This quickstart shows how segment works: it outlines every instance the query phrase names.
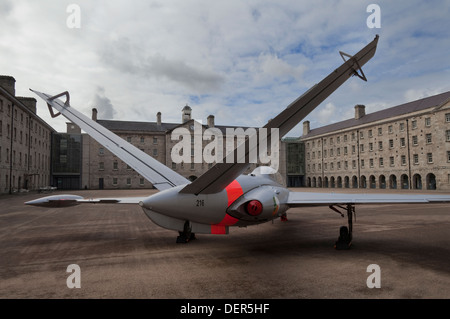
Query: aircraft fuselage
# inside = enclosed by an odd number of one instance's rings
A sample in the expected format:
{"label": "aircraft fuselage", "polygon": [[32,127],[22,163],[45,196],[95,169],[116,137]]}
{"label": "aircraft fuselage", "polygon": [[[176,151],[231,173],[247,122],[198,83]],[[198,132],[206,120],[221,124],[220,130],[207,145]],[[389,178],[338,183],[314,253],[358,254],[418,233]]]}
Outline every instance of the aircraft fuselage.
{"label": "aircraft fuselage", "polygon": [[284,214],[288,207],[286,203],[289,191],[266,175],[242,175],[220,192],[213,194],[201,194],[197,195],[178,193],[184,185],[165,190],[157,193],[144,200],[140,204],[147,216],[158,225],[169,229],[182,231],[186,220],[191,223],[192,231],[197,233],[228,234],[228,226],[235,226],[244,227],[270,221]]}

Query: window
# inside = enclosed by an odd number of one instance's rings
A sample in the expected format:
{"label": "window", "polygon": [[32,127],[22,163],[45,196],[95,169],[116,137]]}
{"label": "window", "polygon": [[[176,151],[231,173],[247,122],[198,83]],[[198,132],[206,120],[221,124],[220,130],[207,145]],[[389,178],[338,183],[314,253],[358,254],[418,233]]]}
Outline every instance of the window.
{"label": "window", "polygon": [[174,162],[172,162],[172,169],[176,169],[176,163]]}
{"label": "window", "polygon": [[369,143],[369,151],[373,151],[373,143]]}
{"label": "window", "polygon": [[450,130],[447,130],[446,133],[446,141],[449,142],[450,142]]}
{"label": "window", "polygon": [[144,137],[140,137],[140,143],[144,143],[145,142],[145,138]]}
{"label": "window", "polygon": [[337,156],[340,156],[340,148],[337,148]]}
{"label": "window", "polygon": [[426,143],[428,144],[432,143],[432,134],[430,133],[428,134],[426,134]]}
{"label": "window", "polygon": [[118,183],[118,178],[113,178],[113,185],[117,185]]}
{"label": "window", "polygon": [[372,130],[369,130],[368,132],[368,136],[371,137],[373,136]]}
{"label": "window", "polygon": [[364,139],[364,132],[362,131],[360,131],[360,139]]}
{"label": "window", "polygon": [[157,149],[153,149],[153,156],[157,156],[158,154],[158,150]]}
{"label": "window", "polygon": [[418,154],[413,154],[413,162],[415,165],[419,164],[419,158]]}
{"label": "window", "polygon": [[450,122],[450,113],[446,113],[445,115],[445,119],[447,123]]}
{"label": "window", "polygon": [[126,185],[131,185],[131,178],[127,178],[126,183],[128,184]]}
{"label": "window", "polygon": [[406,144],[405,139],[406,138],[400,138],[400,145],[401,147],[405,147]]}
{"label": "window", "polygon": [[119,162],[115,161],[113,163],[113,170],[118,170],[118,163]]}
{"label": "window", "polygon": [[157,144],[158,142],[158,141],[157,137],[153,137],[153,144]]}
{"label": "window", "polygon": [[400,131],[404,131],[405,127],[404,123],[400,123],[399,127],[400,129]]}
{"label": "window", "polygon": [[390,134],[393,133],[393,126],[391,125],[388,126],[388,131]]}
{"label": "window", "polygon": [[392,155],[390,158],[390,166],[394,166],[395,162],[394,164],[394,158]]}
{"label": "window", "polygon": [[401,157],[401,163],[402,165],[406,165],[406,157],[407,156],[403,155]]}
{"label": "window", "polygon": [[432,153],[427,153],[427,162],[429,163],[433,163],[433,158]]}
{"label": "window", "polygon": [[429,117],[425,118],[425,125],[426,127],[430,127],[431,125],[431,119],[432,118]]}
{"label": "window", "polygon": [[383,145],[382,141],[380,141],[378,142],[379,150],[383,150]]}
{"label": "window", "polygon": [[143,184],[144,186],[145,180],[144,178],[140,178],[140,183],[141,187]]}
{"label": "window", "polygon": [[417,136],[413,136],[412,139],[413,145],[418,145],[418,137]]}
{"label": "window", "polygon": [[379,166],[382,167],[384,166],[384,159],[383,158],[379,158]]}
{"label": "window", "polygon": [[394,146],[394,144],[393,139],[390,139],[389,142],[389,148],[393,148]]}
{"label": "window", "polygon": [[132,139],[132,137],[127,137],[127,142],[130,143],[131,143]]}
{"label": "window", "polygon": [[356,150],[356,149],[355,145],[352,145],[352,154],[355,154]]}
{"label": "window", "polygon": [[356,169],[356,160],[352,160],[352,168],[355,169]]}
{"label": "window", "polygon": [[411,124],[412,128],[413,129],[417,129],[417,120],[412,120]]}
{"label": "window", "polygon": [[450,151],[447,151],[447,162],[450,162]]}
{"label": "window", "polygon": [[365,164],[365,163],[364,159],[361,159],[361,168],[364,168]]}
{"label": "window", "polygon": [[99,148],[99,155],[104,155],[104,148]]}
{"label": "window", "polygon": [[337,142],[339,145],[340,141],[340,137],[337,137]]}
{"label": "window", "polygon": [[99,170],[104,170],[104,162],[99,162]]}
{"label": "window", "polygon": [[382,128],[378,128],[378,135],[382,135]]}
{"label": "window", "polygon": [[337,163],[337,169],[340,170],[341,168],[341,163],[339,160]]}
{"label": "window", "polygon": [[374,166],[374,162],[372,158],[370,160],[369,158],[370,167],[372,168]]}
{"label": "window", "polygon": [[346,145],[344,148],[344,155],[347,155],[348,151],[348,149]]}
{"label": "window", "polygon": [[344,135],[344,142],[347,142],[347,135]]}

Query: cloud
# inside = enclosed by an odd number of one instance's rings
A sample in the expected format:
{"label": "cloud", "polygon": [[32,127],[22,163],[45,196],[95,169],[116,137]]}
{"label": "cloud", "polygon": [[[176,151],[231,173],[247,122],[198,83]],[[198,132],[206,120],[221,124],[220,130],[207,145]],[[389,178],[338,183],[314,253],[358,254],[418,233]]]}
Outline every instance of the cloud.
{"label": "cloud", "polygon": [[105,49],[100,52],[104,64],[115,68],[119,71],[128,73],[143,78],[152,78],[158,80],[168,80],[189,89],[191,94],[201,94],[207,92],[216,91],[220,88],[224,81],[224,77],[212,70],[202,67],[194,67],[188,64],[181,59],[170,59],[159,53],[148,55],[142,54],[145,50],[137,45],[133,44],[131,40],[125,37],[110,42]]}
{"label": "cloud", "polygon": [[101,119],[114,119],[116,112],[113,105],[110,100],[110,99],[106,97],[105,93],[105,89],[102,87],[98,87],[92,102],[92,106],[96,108],[98,112],[98,118]]}

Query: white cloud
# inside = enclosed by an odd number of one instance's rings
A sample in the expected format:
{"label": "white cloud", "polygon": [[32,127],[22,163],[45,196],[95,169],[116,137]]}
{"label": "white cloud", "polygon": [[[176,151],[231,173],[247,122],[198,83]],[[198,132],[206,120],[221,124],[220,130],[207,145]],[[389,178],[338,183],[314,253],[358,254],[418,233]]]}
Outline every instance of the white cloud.
{"label": "white cloud", "polygon": [[[380,0],[382,28],[375,30],[366,28],[367,3],[345,0],[293,1],[207,1],[203,0],[181,1],[151,1],[135,0],[131,3],[123,0],[95,1],[80,0],[76,2],[81,7],[81,29],[69,29],[66,25],[68,0],[11,1],[1,0],[0,8],[3,15],[0,21],[0,73],[16,77],[16,90],[19,95],[29,96],[28,87],[53,94],[70,90],[72,104],[89,115],[94,103],[103,99],[113,112],[107,113],[121,119],[153,121],[157,111],[162,111],[164,121],[179,122],[181,109],[187,102],[192,106],[194,118],[205,118],[210,114],[216,115],[216,124],[263,125],[304,92],[340,65],[339,49],[353,55],[379,32],[380,40],[376,56],[363,68],[369,83],[353,77],[307,117],[312,123],[326,124],[351,115],[354,104],[365,104],[374,108],[399,104],[416,98],[450,89],[450,62],[447,55],[450,50],[450,30],[445,27],[450,3],[438,0],[425,3],[417,0],[402,3]],[[38,102],[38,113],[58,130],[64,130],[65,123],[59,119],[49,119],[43,102]],[[97,90],[98,86],[104,89],[103,95]]]}

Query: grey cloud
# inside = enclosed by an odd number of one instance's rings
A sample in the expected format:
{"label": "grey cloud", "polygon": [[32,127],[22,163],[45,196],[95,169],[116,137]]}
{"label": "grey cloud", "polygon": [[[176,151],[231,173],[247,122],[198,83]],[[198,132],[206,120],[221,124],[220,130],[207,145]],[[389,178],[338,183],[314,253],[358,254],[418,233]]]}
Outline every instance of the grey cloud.
{"label": "grey cloud", "polygon": [[215,72],[190,66],[181,60],[171,60],[161,55],[157,54],[149,56],[145,56],[142,49],[137,46],[132,44],[128,38],[122,38],[108,44],[101,54],[104,62],[120,71],[145,77],[159,79],[164,78],[180,84],[189,89],[195,91],[192,93],[204,93],[210,91],[214,91],[220,88],[224,81],[223,77]]}
{"label": "grey cloud", "polygon": [[96,107],[98,112],[98,117],[101,119],[113,119],[116,112],[114,109],[114,107],[111,102],[110,99],[105,96],[105,89],[102,87],[98,87],[93,101],[95,109]]}

